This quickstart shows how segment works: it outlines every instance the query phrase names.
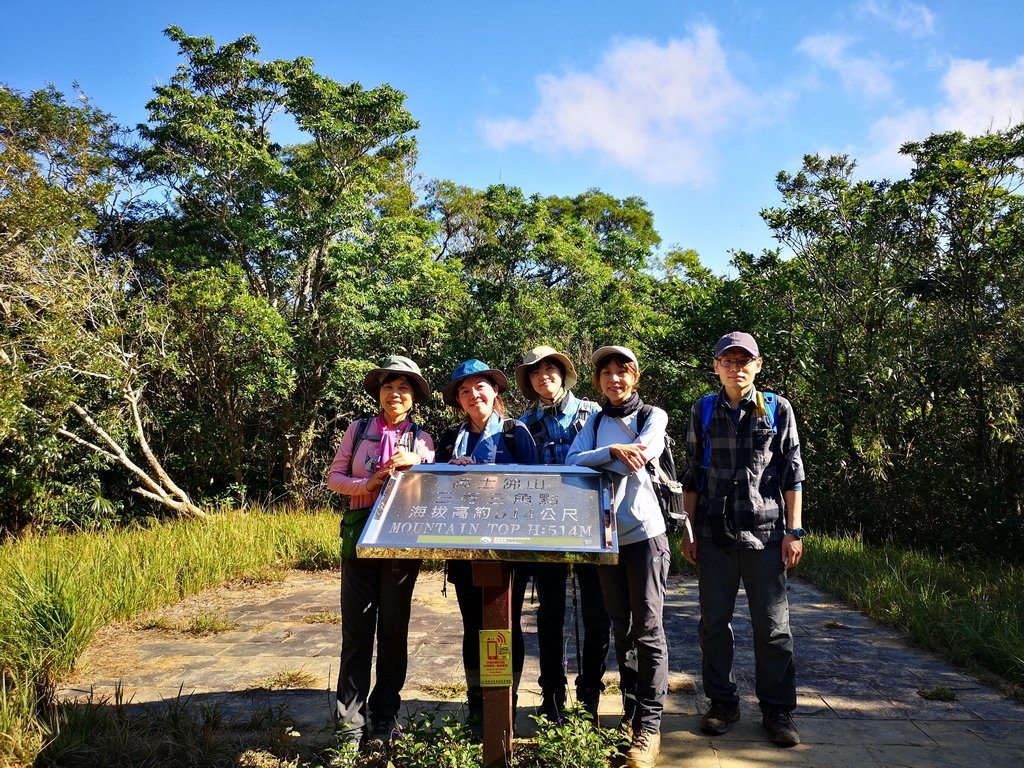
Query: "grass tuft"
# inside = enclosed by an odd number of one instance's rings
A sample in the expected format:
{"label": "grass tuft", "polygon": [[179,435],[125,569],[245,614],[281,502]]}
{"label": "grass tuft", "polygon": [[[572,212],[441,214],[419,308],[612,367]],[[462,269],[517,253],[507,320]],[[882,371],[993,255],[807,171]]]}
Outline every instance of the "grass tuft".
{"label": "grass tuft", "polygon": [[318,682],[316,677],[303,669],[284,670],[261,680],[253,687],[258,690],[282,690],[312,688],[316,687]]}
{"label": "grass tuft", "polygon": [[956,698],[956,694],[954,690],[947,687],[933,687],[935,688],[920,689],[917,691],[918,695],[927,700],[947,702],[953,702]]}

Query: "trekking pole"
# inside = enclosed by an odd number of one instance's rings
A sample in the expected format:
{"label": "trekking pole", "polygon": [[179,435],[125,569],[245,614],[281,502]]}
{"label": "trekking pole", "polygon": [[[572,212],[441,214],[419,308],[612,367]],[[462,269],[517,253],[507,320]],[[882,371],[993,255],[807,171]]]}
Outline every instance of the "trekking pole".
{"label": "trekking pole", "polygon": [[580,638],[579,617],[577,594],[577,583],[574,565],[570,565],[570,578],[572,582],[572,600],[575,636],[576,645],[577,675],[582,675],[582,655]]}

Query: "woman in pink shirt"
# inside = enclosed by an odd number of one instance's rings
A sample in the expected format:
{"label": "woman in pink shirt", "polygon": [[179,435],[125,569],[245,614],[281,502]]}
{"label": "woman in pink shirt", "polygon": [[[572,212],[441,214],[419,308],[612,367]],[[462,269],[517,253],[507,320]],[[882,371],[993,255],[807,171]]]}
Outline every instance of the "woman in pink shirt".
{"label": "woman in pink shirt", "polygon": [[[429,388],[416,363],[403,356],[392,356],[366,376],[363,388],[381,404],[378,416],[354,420],[347,429],[328,473],[328,488],[351,498],[342,523],[342,585],[341,589],[342,643],[337,693],[336,718],[344,739],[354,742],[368,738],[391,740],[399,729],[398,716],[407,669],[407,646],[412,594],[421,561],[414,559],[357,559],[354,545],[384,484],[395,473],[434,459],[433,440],[411,419],[415,405],[429,399]],[[370,674],[375,636],[377,643],[376,679],[371,693]]]}

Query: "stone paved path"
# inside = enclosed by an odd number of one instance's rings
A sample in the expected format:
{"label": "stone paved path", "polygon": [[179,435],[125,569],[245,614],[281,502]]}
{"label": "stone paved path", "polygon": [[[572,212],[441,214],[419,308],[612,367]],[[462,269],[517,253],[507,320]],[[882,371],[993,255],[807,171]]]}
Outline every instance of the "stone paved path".
{"label": "stone paved path", "polygon": [[[696,636],[696,584],[691,578],[672,581],[665,610],[672,674],[664,724],[662,765],[725,768],[732,766],[913,766],[1024,767],[1024,708],[935,656],[908,647],[897,634],[880,627],[800,580],[791,581],[791,610],[797,650],[799,707],[795,716],[804,742],[793,749],[780,749],[764,739],[754,695],[750,627],[741,595],[737,620],[737,672],[742,694],[742,720],[724,737],[712,738],[699,733],[698,722],[706,701],[694,681],[700,668]],[[340,636],[339,625],[323,622],[337,616],[338,574],[292,572],[279,584],[212,590],[158,613],[167,625],[201,614],[222,616],[236,628],[203,638],[177,632],[124,626],[105,629],[90,648],[75,679],[68,681],[62,694],[110,696],[120,684],[123,697],[139,708],[187,694],[196,703],[218,702],[227,713],[244,717],[262,706],[286,706],[303,738],[323,734],[329,723]],[[411,664],[404,699],[409,712],[422,707],[458,709],[458,693],[446,693],[463,683],[459,651],[461,629],[453,591],[442,597],[440,573],[423,573],[417,585],[410,638]],[[533,610],[524,609],[528,653],[517,726],[528,734],[533,726],[528,716],[539,702]],[[299,672],[306,676],[305,688],[267,692],[267,681]],[[954,702],[927,701],[917,691],[937,687],[953,689]],[[621,710],[616,696],[604,695],[600,712],[613,723]],[[575,666],[571,619],[567,619],[568,657]]]}

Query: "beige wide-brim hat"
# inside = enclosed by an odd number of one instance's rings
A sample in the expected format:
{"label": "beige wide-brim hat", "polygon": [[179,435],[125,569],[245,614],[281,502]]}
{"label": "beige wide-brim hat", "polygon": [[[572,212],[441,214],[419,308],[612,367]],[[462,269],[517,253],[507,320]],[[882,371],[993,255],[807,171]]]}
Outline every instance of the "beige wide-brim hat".
{"label": "beige wide-brim hat", "polygon": [[539,394],[534,389],[530,381],[529,370],[534,365],[547,358],[554,358],[560,362],[565,373],[562,386],[567,391],[573,388],[577,382],[577,373],[571,361],[568,357],[549,346],[541,345],[530,350],[525,354],[522,364],[515,369],[515,379],[520,390],[528,400],[534,400],[539,398]]}
{"label": "beige wide-brim hat", "polygon": [[402,375],[409,381],[414,390],[414,401],[418,403],[426,402],[429,398],[430,389],[425,379],[421,374],[418,365],[407,357],[395,355],[387,358],[380,367],[373,369],[365,376],[363,385],[366,392],[375,399],[379,399],[379,393],[382,382],[388,375]]}

